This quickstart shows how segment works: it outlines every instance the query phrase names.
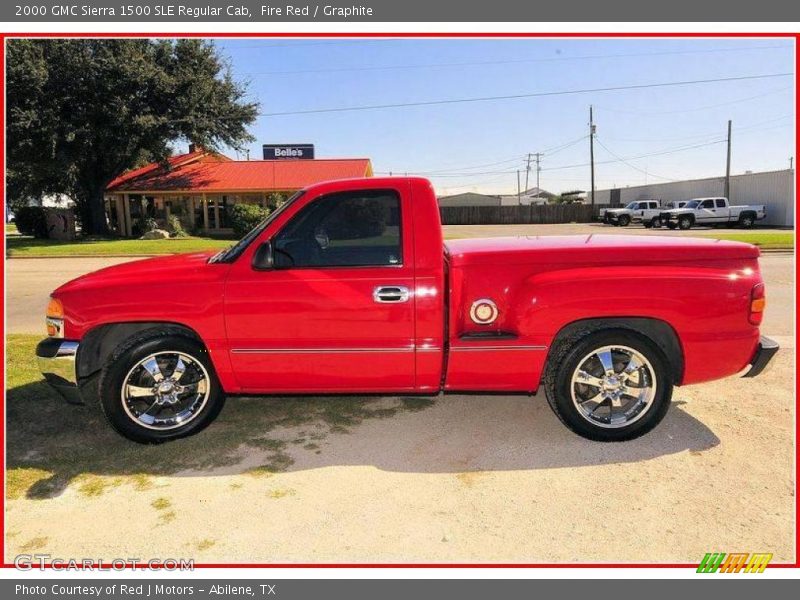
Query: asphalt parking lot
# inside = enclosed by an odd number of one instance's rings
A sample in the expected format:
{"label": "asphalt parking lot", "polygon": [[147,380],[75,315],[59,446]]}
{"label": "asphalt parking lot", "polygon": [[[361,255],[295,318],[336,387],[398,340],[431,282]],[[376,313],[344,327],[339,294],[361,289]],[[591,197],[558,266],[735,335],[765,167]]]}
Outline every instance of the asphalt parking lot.
{"label": "asphalt parking lot", "polygon": [[[794,376],[793,255],[767,253],[761,261],[769,302],[763,330],[783,346],[770,370],[757,379],[735,378],[676,390],[669,414],[657,429],[641,439],[621,444],[596,444],[573,435],[558,422],[542,397],[450,396],[428,400],[400,398],[231,399],[217,422],[199,436],[162,446],[138,447],[114,435],[86,409],[64,405],[36,376],[34,367],[23,358],[6,368],[26,373],[21,384],[7,390],[8,487],[6,561],[21,553],[43,552],[60,557],[190,557],[204,563],[267,562],[642,562],[697,562],[709,551],[773,552],[773,562],[794,562]],[[15,259],[7,261],[7,323],[10,333],[42,334],[42,313],[50,290],[64,280],[122,259]],[[518,235],[513,226],[474,231],[470,235]],[[30,344],[28,336],[12,343]]]}

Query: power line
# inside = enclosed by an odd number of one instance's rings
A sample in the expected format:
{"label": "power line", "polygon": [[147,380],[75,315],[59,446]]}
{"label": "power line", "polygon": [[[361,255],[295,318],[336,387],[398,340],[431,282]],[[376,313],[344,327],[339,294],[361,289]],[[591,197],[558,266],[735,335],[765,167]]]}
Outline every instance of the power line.
{"label": "power line", "polygon": [[[625,142],[647,142],[674,141],[694,139],[718,137],[720,132],[710,132],[685,136],[673,137],[645,138],[626,138],[606,137],[605,139],[614,141]],[[738,132],[759,128],[761,125],[785,119],[795,117],[792,114],[788,114],[762,121],[743,127],[734,127],[734,130]]]}
{"label": "power line", "polygon": [[342,107],[334,107],[281,112],[263,113],[259,115],[267,117],[312,114],[347,112],[399,108],[493,101],[581,94],[628,90],[662,88],[750,80],[759,80],[783,77],[794,76],[790,73],[783,73],[765,74],[718,78],[626,85],[553,91],[481,97],[447,99],[412,102]]}
{"label": "power line", "polygon": [[[714,141],[697,144],[666,149],[659,151],[626,158],[620,157],[614,160],[595,161],[595,165],[606,164],[636,160],[649,157],[666,155],[718,144],[727,141],[724,139],[719,139]],[[487,171],[464,173],[450,172],[446,173],[429,175],[425,172],[416,172],[412,170],[396,170],[392,171],[377,171],[376,174],[387,175],[393,173],[405,172],[423,176],[429,176],[433,178],[469,177],[491,175],[502,175],[515,174],[517,170]],[[589,166],[591,163],[583,163],[544,168],[540,169],[544,171],[564,170]]]}
{"label": "power line", "polygon": [[421,175],[428,174],[448,173],[454,171],[464,171],[472,169],[488,167],[506,164],[523,160],[523,157],[520,156],[495,162],[469,166],[446,168],[426,171],[424,172],[420,172]]}
{"label": "power line", "polygon": [[522,64],[618,58],[715,53],[779,49],[789,49],[793,46],[783,45],[773,45],[744,48],[726,48],[664,51],[641,53],[623,53],[529,58],[455,62],[363,66],[264,71],[245,72],[244,75],[286,75],[355,72],[426,69]]}
{"label": "power line", "polygon": [[599,106],[603,110],[616,113],[645,115],[653,116],[694,112],[727,106],[760,98],[787,90],[791,90],[792,86],[787,86],[755,95],[744,97],[715,104],[698,107],[665,111],[661,110],[657,111],[643,111],[635,109],[621,109]]}
{"label": "power line", "polygon": [[571,147],[579,143],[584,141],[588,136],[583,134],[582,136],[574,140],[553,148],[543,150],[540,154],[546,154],[550,156],[561,151]]}
{"label": "power line", "polygon": [[668,181],[678,181],[676,179],[661,176],[651,173],[634,165],[627,160],[621,157],[612,151],[605,145],[604,145],[600,139],[596,138],[595,139],[596,142],[611,155],[624,164],[635,170],[645,174],[646,176],[650,176]]}
{"label": "power line", "polygon": [[[727,141],[724,139],[720,139],[714,141],[698,144],[686,146],[630,157],[623,159],[600,161],[596,161],[595,164],[608,164],[625,161],[635,160],[648,157],[666,155],[713,145]],[[562,170],[590,166],[590,162],[577,164],[567,165],[542,169],[543,171]]]}

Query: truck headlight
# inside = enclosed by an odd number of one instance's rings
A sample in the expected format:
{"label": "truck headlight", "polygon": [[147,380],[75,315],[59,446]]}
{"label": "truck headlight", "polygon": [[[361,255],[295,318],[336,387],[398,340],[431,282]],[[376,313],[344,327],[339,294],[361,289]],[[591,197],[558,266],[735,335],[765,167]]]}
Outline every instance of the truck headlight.
{"label": "truck headlight", "polygon": [[51,298],[46,311],[46,322],[47,334],[49,337],[62,338],[64,337],[64,312],[62,302],[55,298]]}

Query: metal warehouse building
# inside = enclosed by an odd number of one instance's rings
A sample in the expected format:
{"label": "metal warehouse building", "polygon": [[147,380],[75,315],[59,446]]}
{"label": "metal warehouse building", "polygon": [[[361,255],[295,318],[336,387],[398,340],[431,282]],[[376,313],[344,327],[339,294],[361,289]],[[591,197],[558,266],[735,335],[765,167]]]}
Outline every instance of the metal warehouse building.
{"label": "metal warehouse building", "polygon": [[[731,176],[730,191],[730,200],[732,204],[764,204],[767,209],[767,217],[762,224],[778,227],[792,227],[794,223],[794,194],[795,170],[786,170],[752,173]],[[708,178],[601,190],[595,191],[595,205],[625,205],[632,201],[647,199],[661,200],[663,202],[709,196],[724,196],[725,184],[725,177]]]}

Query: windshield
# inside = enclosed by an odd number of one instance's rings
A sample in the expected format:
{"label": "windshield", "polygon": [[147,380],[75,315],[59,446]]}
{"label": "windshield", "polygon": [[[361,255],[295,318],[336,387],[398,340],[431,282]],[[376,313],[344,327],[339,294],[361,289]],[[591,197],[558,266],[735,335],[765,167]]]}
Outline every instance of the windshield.
{"label": "windshield", "polygon": [[634,209],[638,208],[638,203],[636,202],[631,202],[624,208],[629,209]]}
{"label": "windshield", "polygon": [[686,203],[684,207],[685,208],[689,208],[693,209],[699,207],[702,201],[702,200],[697,199],[699,200],[692,200]]}
{"label": "windshield", "polygon": [[231,262],[238,258],[250,244],[255,239],[261,234],[268,225],[272,222],[293,203],[305,193],[302,189],[291,197],[251,230],[236,243],[224,250],[218,253],[209,259],[209,263],[226,262]]}

